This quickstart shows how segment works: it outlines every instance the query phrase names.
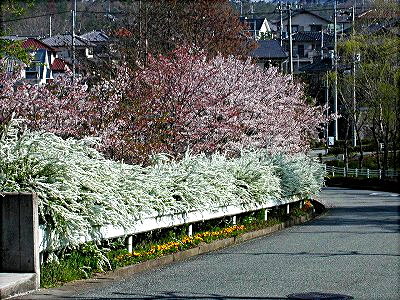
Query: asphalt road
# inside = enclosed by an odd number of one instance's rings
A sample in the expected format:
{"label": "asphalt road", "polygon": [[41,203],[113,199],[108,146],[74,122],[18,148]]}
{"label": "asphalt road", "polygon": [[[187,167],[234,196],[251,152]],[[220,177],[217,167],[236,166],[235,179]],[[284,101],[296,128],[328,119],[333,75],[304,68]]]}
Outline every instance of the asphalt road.
{"label": "asphalt road", "polygon": [[303,225],[290,228],[274,234],[215,252],[195,257],[183,262],[167,266],[161,269],[140,273],[124,279],[110,282],[100,288],[83,291],[70,291],[62,297],[77,299],[229,299],[287,299],[287,295],[296,293],[317,292],[343,294],[359,299],[400,299],[400,259],[399,210],[400,198],[398,194],[335,188],[329,188],[322,191],[321,200],[330,208],[327,214]]}

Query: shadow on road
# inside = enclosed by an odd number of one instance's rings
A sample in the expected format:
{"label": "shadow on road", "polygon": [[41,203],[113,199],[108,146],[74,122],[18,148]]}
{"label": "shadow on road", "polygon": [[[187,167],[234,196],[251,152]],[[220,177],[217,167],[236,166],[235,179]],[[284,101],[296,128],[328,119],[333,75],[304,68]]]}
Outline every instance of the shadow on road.
{"label": "shadow on road", "polygon": [[[323,218],[312,221],[300,226],[310,227],[315,226],[326,226],[331,228],[335,226],[342,226],[346,227],[351,226],[360,226],[361,229],[365,228],[365,231],[357,231],[353,233],[365,234],[374,233],[369,231],[370,227],[374,227],[384,230],[382,231],[376,231],[376,233],[396,233],[400,232],[400,206],[378,205],[372,205],[368,206],[351,206],[330,208],[328,214]],[[317,231],[314,233],[324,233],[321,231]],[[305,231],[302,233],[311,233],[306,231]],[[347,231],[339,231],[344,233]]]}
{"label": "shadow on road", "polygon": [[74,299],[89,300],[94,300],[117,299],[131,299],[154,300],[169,300],[196,299],[204,299],[227,300],[282,300],[286,300],[290,298],[284,297],[271,297],[267,296],[265,297],[243,296],[230,296],[215,294],[202,294],[194,293],[186,294],[179,292],[161,292],[156,295],[130,293],[114,292],[112,297],[70,297]]}

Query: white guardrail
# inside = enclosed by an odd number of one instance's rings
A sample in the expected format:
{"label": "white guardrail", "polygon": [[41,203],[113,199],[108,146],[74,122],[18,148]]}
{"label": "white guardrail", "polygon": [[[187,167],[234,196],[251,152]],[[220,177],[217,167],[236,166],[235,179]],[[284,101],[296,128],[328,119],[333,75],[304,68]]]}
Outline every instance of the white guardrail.
{"label": "white guardrail", "polygon": [[[287,213],[289,213],[289,205],[305,199],[295,196],[285,199],[271,199],[262,204],[244,204],[241,206],[227,206],[212,208],[208,210],[198,211],[192,211],[185,213],[179,213],[167,215],[159,215],[155,212],[153,216],[145,216],[138,220],[132,219],[132,226],[127,228],[111,225],[100,226],[97,228],[92,228],[91,232],[82,233],[78,232],[72,237],[75,244],[79,244],[95,240],[112,239],[120,237],[127,237],[127,249],[132,251],[132,236],[139,233],[148,232],[153,230],[167,228],[181,225],[188,224],[214,219],[226,217],[231,217],[235,218],[235,216],[243,213],[266,209],[265,220],[267,216],[268,209],[286,204]],[[70,243],[64,240],[60,236],[56,236],[54,232],[48,232],[43,227],[39,227],[39,252],[49,251],[64,247]],[[191,235],[191,226],[189,226],[188,235]],[[58,241],[56,244],[54,241]]]}
{"label": "white guardrail", "polygon": [[386,170],[385,174],[384,171],[380,169],[378,170],[369,169],[365,168],[359,169],[354,169],[342,167],[337,167],[325,165],[325,170],[327,174],[331,174],[333,176],[339,176],[356,177],[377,178],[381,179],[383,177],[391,177],[391,178],[399,176],[399,172],[391,170]]}

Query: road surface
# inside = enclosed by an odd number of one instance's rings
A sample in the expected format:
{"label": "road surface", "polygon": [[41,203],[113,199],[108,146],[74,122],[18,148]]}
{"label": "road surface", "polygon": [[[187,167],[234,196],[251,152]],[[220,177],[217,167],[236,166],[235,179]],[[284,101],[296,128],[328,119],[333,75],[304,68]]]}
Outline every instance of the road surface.
{"label": "road surface", "polygon": [[[122,280],[116,280],[94,289],[64,291],[62,297],[72,299],[217,299],[286,299],[289,294],[314,292],[333,293],[351,296],[355,299],[400,299],[400,279],[399,195],[391,193],[335,188],[326,188],[320,198],[330,209],[326,214],[311,222],[284,230],[274,234],[215,252],[195,257],[185,261],[154,270],[136,274]],[[56,298],[57,290],[47,290],[23,298],[40,299],[46,296]]]}

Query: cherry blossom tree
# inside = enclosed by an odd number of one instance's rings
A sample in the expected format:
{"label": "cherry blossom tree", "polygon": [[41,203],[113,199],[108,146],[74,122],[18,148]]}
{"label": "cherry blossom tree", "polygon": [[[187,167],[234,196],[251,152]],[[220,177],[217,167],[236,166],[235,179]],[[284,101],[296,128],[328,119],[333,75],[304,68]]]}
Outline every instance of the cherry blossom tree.
{"label": "cherry blossom tree", "polygon": [[196,153],[232,152],[237,153],[244,148],[265,148],[272,152],[294,153],[306,151],[311,137],[315,137],[318,125],[323,121],[321,110],[306,103],[302,85],[289,77],[281,74],[274,68],[263,71],[249,61],[244,61],[231,56],[225,57],[220,55],[208,60],[206,53],[198,50],[193,51],[190,47],[181,47],[172,51],[170,55],[149,56],[147,67],[132,72],[127,66],[120,66],[116,78],[109,80],[104,79],[90,87],[76,79],[73,83],[65,78],[45,86],[38,86],[25,83],[15,85],[16,81],[3,74],[0,104],[0,115],[3,120],[9,118],[11,113],[27,118],[31,127],[47,130],[65,137],[71,136],[80,137],[93,134],[101,138],[100,149],[111,157],[131,162],[147,163],[149,155],[164,152],[178,158],[189,149]]}
{"label": "cherry blossom tree", "polygon": [[194,151],[210,152],[238,150],[244,147],[267,148],[272,152],[299,152],[307,150],[309,138],[315,136],[318,125],[323,121],[320,109],[306,104],[302,84],[292,81],[290,77],[281,74],[274,68],[263,71],[249,61],[242,61],[231,56],[226,58],[220,55],[208,61],[204,53],[191,52],[189,48],[181,47],[168,56],[149,57],[148,67],[136,75],[146,91],[141,93],[151,97],[145,102],[147,111],[145,115],[153,117],[147,125],[148,130],[157,121],[161,123],[162,135],[167,140],[164,146],[174,155],[184,152],[188,147]]}

